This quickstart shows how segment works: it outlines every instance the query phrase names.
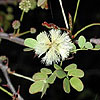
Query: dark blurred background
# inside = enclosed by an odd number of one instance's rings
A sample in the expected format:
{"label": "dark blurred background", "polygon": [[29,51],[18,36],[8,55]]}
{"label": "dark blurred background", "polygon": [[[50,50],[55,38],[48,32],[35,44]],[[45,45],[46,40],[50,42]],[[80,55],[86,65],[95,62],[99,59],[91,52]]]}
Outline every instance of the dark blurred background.
{"label": "dark blurred background", "polygon": [[[66,61],[63,62],[63,68],[67,65],[72,63],[76,63],[80,69],[84,70],[85,74],[84,78],[82,78],[82,80],[84,84],[84,89],[82,92],[78,92],[72,88],[71,87],[71,92],[70,94],[66,94],[63,90],[62,85],[62,80],[57,79],[54,84],[50,86],[43,98],[43,100],[64,100],[62,99],[69,100],[100,100],[100,55],[100,51],[94,51],[88,50],[90,51],[81,51],[77,52],[77,53],[72,60]],[[27,52],[22,51],[25,47],[13,43],[6,40],[2,40],[0,44],[0,55],[4,55],[8,57],[9,59],[9,66],[11,69],[16,71],[16,72],[26,76],[32,77],[33,74],[40,71],[40,67],[41,68],[46,66],[42,64],[40,62],[41,59],[35,58],[34,60],[34,53],[33,51]],[[60,27],[65,27],[65,26],[58,0],[48,0],[49,8],[48,10],[44,10],[40,8],[36,8],[35,10],[31,11],[28,12],[30,13],[25,14],[22,24],[21,28],[21,32],[26,31],[30,29],[30,27],[35,27],[38,31],[34,34],[28,34],[20,37],[24,39],[28,37],[32,37],[35,38],[39,32],[46,30],[48,30],[40,24],[46,21],[49,23],[53,23],[59,26]],[[86,25],[97,22],[99,23],[100,21],[100,4],[99,0],[81,0],[78,12],[77,20],[75,25],[74,27],[73,34]],[[20,93],[24,98],[26,100],[40,100],[41,93],[38,93],[34,95],[29,94],[28,90],[32,82],[10,75],[11,80],[17,91],[18,85],[20,85],[21,86]],[[84,35],[87,39],[88,42],[90,38],[100,38],[100,26],[96,26],[89,28],[84,31],[80,34]],[[67,16],[69,11],[70,14],[71,12],[72,17],[74,16],[75,8],[76,8],[77,0],[62,0],[66,15]],[[18,7],[11,4],[9,4],[5,6],[10,6],[14,9],[13,13],[14,15],[14,19],[19,19],[21,14],[21,10]],[[0,100],[11,100],[11,97],[10,97],[6,94],[0,90]],[[0,84],[6,84],[6,81],[0,69],[0,76],[2,79],[2,83]],[[5,7],[4,5],[0,5],[0,11],[5,11]],[[6,31],[9,33],[13,32],[13,30],[11,27]],[[52,66],[48,67],[54,70]]]}

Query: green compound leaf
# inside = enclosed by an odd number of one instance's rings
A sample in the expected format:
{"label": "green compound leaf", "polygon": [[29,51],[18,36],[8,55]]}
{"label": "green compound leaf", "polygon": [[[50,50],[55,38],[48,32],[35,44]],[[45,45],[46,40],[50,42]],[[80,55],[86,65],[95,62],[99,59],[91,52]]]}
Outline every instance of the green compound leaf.
{"label": "green compound leaf", "polygon": [[86,42],[86,40],[84,36],[80,36],[78,40],[78,44],[80,48],[83,48]]}
{"label": "green compound leaf", "polygon": [[68,76],[71,76],[80,77],[80,78],[84,76],[84,72],[82,70],[78,69],[72,69],[68,71]]}
{"label": "green compound leaf", "polygon": [[77,65],[73,63],[74,64],[71,64],[65,67],[64,71],[68,71],[72,69],[76,69],[77,67]]}
{"label": "green compound leaf", "polygon": [[84,86],[82,82],[79,78],[75,77],[73,77],[70,79],[70,83],[73,88],[78,91],[79,91],[79,92],[83,90]]}
{"label": "green compound leaf", "polygon": [[47,83],[45,83],[42,91],[41,98],[43,97],[47,90],[48,87],[49,89],[49,84]]}
{"label": "green compound leaf", "polygon": [[42,91],[44,86],[44,81],[37,81],[31,85],[29,89],[29,93],[32,94],[34,94]]}
{"label": "green compound leaf", "polygon": [[52,73],[47,80],[47,81],[49,84],[53,84],[56,78],[56,77],[55,73]]}
{"label": "green compound leaf", "polygon": [[63,88],[66,93],[70,93],[70,83],[68,78],[65,78],[63,81]]}
{"label": "green compound leaf", "polygon": [[57,77],[61,79],[65,77],[66,75],[66,73],[61,69],[57,70],[56,69],[55,73]]}
{"label": "green compound leaf", "polygon": [[37,42],[35,39],[31,38],[27,38],[26,40],[25,38],[24,45],[30,48],[33,48],[33,50]]}
{"label": "green compound leaf", "polygon": [[93,47],[92,43],[88,42],[85,43],[85,48],[89,49],[93,49]]}
{"label": "green compound leaf", "polygon": [[62,69],[59,65],[55,64],[54,63],[54,67],[56,70],[61,69]]}
{"label": "green compound leaf", "polygon": [[47,74],[42,73],[38,72],[39,73],[35,73],[32,78],[33,78],[33,80],[37,81],[42,80],[46,80],[48,78]]}
{"label": "green compound leaf", "polygon": [[39,71],[41,71],[41,73],[50,74],[53,72],[49,69],[47,68],[43,68]]}

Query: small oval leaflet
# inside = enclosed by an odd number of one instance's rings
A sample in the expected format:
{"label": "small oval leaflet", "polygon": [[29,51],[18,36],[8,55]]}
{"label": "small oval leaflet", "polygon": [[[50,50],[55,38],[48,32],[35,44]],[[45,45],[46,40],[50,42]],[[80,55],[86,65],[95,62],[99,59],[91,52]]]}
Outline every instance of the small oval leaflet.
{"label": "small oval leaflet", "polygon": [[26,48],[22,50],[26,51],[32,51],[34,49],[32,48]]}
{"label": "small oval leaflet", "polygon": [[75,53],[76,53],[76,47],[74,43],[71,43],[72,48],[73,47],[71,51]]}
{"label": "small oval leaflet", "polygon": [[36,81],[41,80],[46,80],[48,78],[47,74],[42,73],[38,72],[39,73],[35,73],[32,78],[34,78],[32,79]]}
{"label": "small oval leaflet", "polygon": [[70,79],[70,83],[73,88],[78,91],[79,91],[79,92],[83,90],[84,86],[82,82],[79,78],[75,77],[73,77]]}
{"label": "small oval leaflet", "polygon": [[43,68],[39,71],[41,71],[41,73],[50,74],[53,72],[49,69],[47,68]]}
{"label": "small oval leaflet", "polygon": [[77,67],[77,65],[73,63],[74,64],[71,64],[65,67],[64,71],[68,71],[72,69],[76,69]]}
{"label": "small oval leaflet", "polygon": [[55,64],[54,63],[54,68],[58,70],[61,69],[62,69],[59,65]]}
{"label": "small oval leaflet", "polygon": [[85,44],[85,48],[89,49],[93,49],[93,45],[89,42],[86,42]]}
{"label": "small oval leaflet", "polygon": [[65,78],[63,81],[63,88],[66,93],[70,93],[70,83],[68,78]]}
{"label": "small oval leaflet", "polygon": [[61,69],[57,70],[56,69],[55,73],[57,77],[61,79],[65,77],[66,75],[66,73]]}
{"label": "small oval leaflet", "polygon": [[97,49],[100,49],[100,45],[95,45],[96,50]]}
{"label": "small oval leaflet", "polygon": [[83,48],[86,42],[86,40],[84,36],[80,36],[78,40],[78,44],[80,48]]}
{"label": "small oval leaflet", "polygon": [[35,39],[31,38],[27,38],[26,40],[25,38],[24,45],[30,48],[33,48],[33,50],[37,42]]}
{"label": "small oval leaflet", "polygon": [[55,73],[52,73],[47,80],[47,81],[49,84],[53,84],[56,78],[56,77]]}
{"label": "small oval leaflet", "polygon": [[42,81],[37,81],[31,85],[29,89],[29,93],[32,94],[34,94],[42,91],[44,86],[44,82]]}
{"label": "small oval leaflet", "polygon": [[71,76],[80,77],[80,78],[84,76],[84,72],[80,69],[72,69],[68,71],[68,76]]}
{"label": "small oval leaflet", "polygon": [[48,87],[49,89],[49,84],[47,83],[45,83],[42,91],[41,98],[43,97],[47,90]]}

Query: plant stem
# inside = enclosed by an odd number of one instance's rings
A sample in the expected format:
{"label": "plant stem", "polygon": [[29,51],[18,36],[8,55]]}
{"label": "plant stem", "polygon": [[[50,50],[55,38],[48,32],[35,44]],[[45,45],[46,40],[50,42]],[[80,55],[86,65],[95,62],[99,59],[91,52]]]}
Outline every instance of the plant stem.
{"label": "plant stem", "polygon": [[1,90],[7,94],[12,97],[13,95],[13,94],[7,91],[7,90],[0,86],[0,90]]}
{"label": "plant stem", "polygon": [[16,32],[15,28],[13,34],[17,33]]}
{"label": "plant stem", "polygon": [[15,35],[18,36],[18,37],[26,34],[30,32],[31,31],[28,31],[18,34]]}
{"label": "plant stem", "polygon": [[[24,12],[23,10],[20,18],[20,22],[22,22],[24,14]],[[20,28],[17,29],[17,34],[19,34],[20,30]]]}
{"label": "plant stem", "polygon": [[78,10],[80,2],[80,0],[78,0],[77,3],[76,9],[74,17],[73,24],[75,24],[77,15]]}
{"label": "plant stem", "polygon": [[15,76],[23,78],[30,81],[34,82],[35,81],[31,78],[17,73],[9,73]]}
{"label": "plant stem", "polygon": [[20,18],[20,22],[22,22],[24,14],[24,12],[23,10]]}
{"label": "plant stem", "polygon": [[64,10],[62,3],[62,1],[60,0],[59,1],[61,8],[64,20],[65,24],[67,29],[69,29],[68,24],[66,17]]}
{"label": "plant stem", "polygon": [[90,24],[84,27],[75,33],[74,38],[81,32],[88,28],[92,26],[100,25],[100,23],[94,23]]}

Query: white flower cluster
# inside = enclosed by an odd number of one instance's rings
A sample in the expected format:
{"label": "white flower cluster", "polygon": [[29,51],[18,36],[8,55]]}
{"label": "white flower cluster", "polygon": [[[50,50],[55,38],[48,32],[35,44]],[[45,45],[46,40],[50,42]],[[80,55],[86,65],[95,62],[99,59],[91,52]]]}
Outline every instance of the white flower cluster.
{"label": "white flower cluster", "polygon": [[22,0],[19,4],[19,8],[22,10],[27,13],[31,8],[31,4],[30,0]]}
{"label": "white flower cluster", "polygon": [[68,34],[68,33],[65,32],[61,34],[61,31],[59,30],[53,29],[49,31],[49,34],[45,32],[46,31],[40,33],[37,37],[37,43],[34,49],[35,49],[36,54],[40,55],[39,56],[39,57],[44,54],[46,55],[42,58],[42,62],[45,63],[46,63],[47,66],[50,65],[54,64],[52,63],[57,63],[61,61],[62,59],[62,61],[66,59],[67,58],[68,58],[70,51],[73,48],[71,44],[71,40]]}

